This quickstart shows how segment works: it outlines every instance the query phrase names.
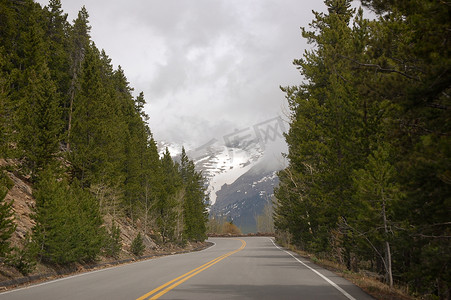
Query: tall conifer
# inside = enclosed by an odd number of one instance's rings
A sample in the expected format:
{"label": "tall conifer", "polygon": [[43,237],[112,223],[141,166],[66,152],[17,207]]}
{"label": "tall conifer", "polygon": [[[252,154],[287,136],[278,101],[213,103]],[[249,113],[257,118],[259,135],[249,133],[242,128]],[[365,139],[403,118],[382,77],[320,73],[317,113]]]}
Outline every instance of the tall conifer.
{"label": "tall conifer", "polygon": [[184,222],[184,234],[187,239],[195,241],[203,241],[206,237],[206,225],[208,218],[206,208],[207,206],[205,201],[206,199],[203,175],[196,171],[193,161],[189,160],[189,159],[184,148],[182,149],[180,168],[180,172],[184,188],[183,216]]}
{"label": "tall conifer", "polygon": [[67,150],[70,151],[72,124],[72,119],[74,108],[74,102],[80,86],[79,79],[87,49],[89,48],[90,40],[90,36],[89,15],[84,5],[80,11],[79,10],[78,16],[73,25],[70,31],[70,75],[71,79],[69,87],[68,94],[67,129],[67,135],[66,140],[67,146]]}
{"label": "tall conifer", "polygon": [[20,156],[25,159],[27,167],[32,171],[33,176],[47,167],[54,159],[55,154],[59,150],[59,146],[61,130],[61,112],[54,82],[52,81],[46,59],[47,51],[43,38],[43,32],[36,20],[28,29],[25,35],[25,46],[24,51],[25,55],[24,64],[25,68],[22,73],[22,86],[16,114],[16,126],[18,129],[18,144],[20,152]]}

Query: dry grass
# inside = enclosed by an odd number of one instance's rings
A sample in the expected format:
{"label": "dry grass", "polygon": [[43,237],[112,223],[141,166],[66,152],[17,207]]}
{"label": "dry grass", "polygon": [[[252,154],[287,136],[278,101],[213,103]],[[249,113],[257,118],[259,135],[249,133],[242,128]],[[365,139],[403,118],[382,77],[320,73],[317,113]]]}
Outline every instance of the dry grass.
{"label": "dry grass", "polygon": [[381,300],[409,300],[418,299],[408,295],[408,294],[405,288],[400,287],[396,287],[391,288],[387,285],[381,282],[375,278],[369,277],[363,273],[341,273],[336,273],[342,276],[352,282],[366,292],[375,298]]}

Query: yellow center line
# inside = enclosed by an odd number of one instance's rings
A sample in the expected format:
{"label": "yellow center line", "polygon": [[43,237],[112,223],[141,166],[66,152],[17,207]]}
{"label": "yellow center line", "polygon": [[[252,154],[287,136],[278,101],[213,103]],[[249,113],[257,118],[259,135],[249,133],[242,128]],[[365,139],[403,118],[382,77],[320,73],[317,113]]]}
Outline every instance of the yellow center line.
{"label": "yellow center line", "polygon": [[199,267],[172,280],[158,287],[146,294],[137,299],[138,300],[142,300],[155,293],[174,282],[185,277],[209,264],[213,263],[219,259],[220,259],[225,255],[223,255]]}
{"label": "yellow center line", "polygon": [[[242,250],[246,246],[246,242],[241,239],[236,239],[242,242],[241,247],[235,250],[218,257],[180,276],[158,287],[137,299],[138,300],[142,300],[146,299],[151,296],[154,295],[151,299],[157,299],[177,286],[212,266],[222,260]],[[163,291],[159,292],[159,291],[163,289]],[[158,294],[154,293],[160,292]]]}

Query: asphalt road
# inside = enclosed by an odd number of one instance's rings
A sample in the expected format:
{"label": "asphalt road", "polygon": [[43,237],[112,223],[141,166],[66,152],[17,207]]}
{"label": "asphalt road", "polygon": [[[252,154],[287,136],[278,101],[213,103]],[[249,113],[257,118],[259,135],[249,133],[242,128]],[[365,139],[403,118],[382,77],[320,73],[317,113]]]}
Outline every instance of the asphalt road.
{"label": "asphalt road", "polygon": [[64,278],[0,294],[0,299],[32,299],[36,300],[67,299],[212,299],[357,299],[373,299],[351,283],[340,277],[284,250],[277,247],[269,237],[247,237],[238,239],[226,238],[214,238],[210,239],[215,245],[203,251],[158,258]]}

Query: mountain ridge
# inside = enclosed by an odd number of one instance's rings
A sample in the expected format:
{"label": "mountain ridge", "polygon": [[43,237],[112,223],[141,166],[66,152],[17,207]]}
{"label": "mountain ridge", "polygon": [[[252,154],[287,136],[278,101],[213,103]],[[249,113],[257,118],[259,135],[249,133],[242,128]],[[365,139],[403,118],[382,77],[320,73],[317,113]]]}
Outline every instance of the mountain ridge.
{"label": "mountain ridge", "polygon": [[[236,144],[228,146],[214,142],[206,144],[209,146],[195,148],[188,145],[185,149],[188,155],[194,162],[197,170],[202,172],[206,179],[210,201],[210,216],[224,218],[231,221],[241,229],[243,233],[253,233],[257,231],[256,217],[262,213],[265,205],[270,204],[274,188],[278,183],[277,171],[284,168],[281,152],[273,144],[263,145],[255,140],[248,143]],[[160,142],[159,147],[160,154],[167,148],[171,150],[176,161],[183,146],[172,143]]]}

